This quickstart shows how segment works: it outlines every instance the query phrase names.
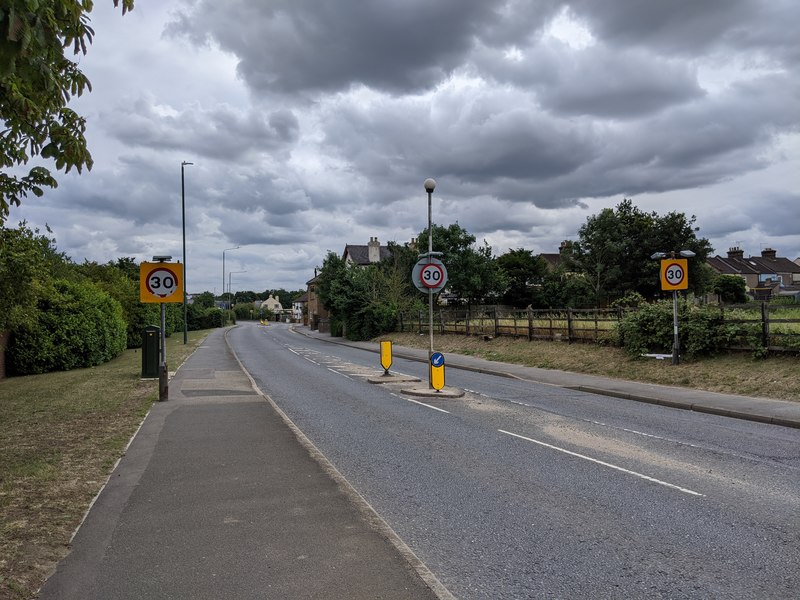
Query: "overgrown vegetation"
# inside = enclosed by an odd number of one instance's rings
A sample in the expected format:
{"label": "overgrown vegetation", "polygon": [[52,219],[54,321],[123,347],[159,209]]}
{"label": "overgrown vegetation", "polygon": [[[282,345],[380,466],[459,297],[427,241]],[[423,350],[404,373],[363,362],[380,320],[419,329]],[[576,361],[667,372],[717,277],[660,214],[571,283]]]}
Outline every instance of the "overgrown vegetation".
{"label": "overgrown vegetation", "polygon": [[[78,265],[57,250],[54,239],[21,223],[17,229],[0,228],[0,331],[11,331],[6,357],[9,374],[21,375],[91,366],[103,363],[118,355],[126,348],[141,347],[143,329],[149,325],[160,326],[160,313],[158,305],[139,302],[139,266],[132,258],[123,258],[103,264],[88,261]],[[192,304],[187,307],[187,325],[190,330],[218,327],[223,324],[223,313],[214,306],[212,295],[211,301]],[[166,308],[165,331],[166,336],[183,329],[183,304],[167,304]]]}

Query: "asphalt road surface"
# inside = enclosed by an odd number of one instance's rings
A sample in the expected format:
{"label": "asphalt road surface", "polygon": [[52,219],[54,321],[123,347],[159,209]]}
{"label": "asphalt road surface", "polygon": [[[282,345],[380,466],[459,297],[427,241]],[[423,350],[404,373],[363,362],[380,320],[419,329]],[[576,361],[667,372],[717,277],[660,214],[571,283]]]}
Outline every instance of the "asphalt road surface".
{"label": "asphalt road surface", "polygon": [[[378,355],[301,336],[282,324],[244,324],[228,333],[231,345],[262,391],[274,400],[451,591],[461,599],[533,598],[800,598],[800,430],[678,410],[600,396],[540,384],[451,369],[446,384],[468,390],[464,398],[432,401],[402,394],[400,386],[371,385],[366,379],[381,372]],[[427,379],[427,365],[395,359],[392,371]]]}

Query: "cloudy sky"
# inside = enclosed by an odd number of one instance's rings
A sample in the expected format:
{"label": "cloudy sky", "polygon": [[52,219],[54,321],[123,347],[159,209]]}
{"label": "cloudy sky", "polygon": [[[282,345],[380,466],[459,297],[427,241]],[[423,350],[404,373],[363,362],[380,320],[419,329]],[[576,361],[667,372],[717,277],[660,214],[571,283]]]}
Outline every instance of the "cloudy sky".
{"label": "cloudy sky", "polygon": [[80,176],[60,175],[60,188],[11,210],[10,226],[23,219],[36,226],[50,225],[60,248],[77,261],[181,254],[181,161],[195,163],[185,168],[188,292],[222,291],[222,250],[240,245],[225,255],[233,289],[303,288],[330,249],[340,254],[346,244],[409,240],[427,225],[427,200],[422,181],[436,178],[432,219],[443,226],[456,222],[491,245],[496,255],[518,247],[553,253],[562,239],[574,239],[587,217],[630,197],[641,210],[695,214],[701,235],[710,239],[718,255],[735,245],[754,255],[767,246],[792,259],[800,256],[800,8],[798,0],[673,0],[669,2],[520,0],[137,0],[135,10],[123,17],[110,0],[97,0],[92,16],[96,41],[80,62],[94,90],[73,104],[87,118],[94,169]]}

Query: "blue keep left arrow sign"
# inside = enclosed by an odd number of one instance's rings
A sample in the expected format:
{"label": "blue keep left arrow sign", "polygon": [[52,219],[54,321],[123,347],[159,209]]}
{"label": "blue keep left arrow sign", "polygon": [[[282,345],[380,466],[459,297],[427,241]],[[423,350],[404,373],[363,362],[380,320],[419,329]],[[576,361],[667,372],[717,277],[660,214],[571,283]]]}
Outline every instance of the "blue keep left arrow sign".
{"label": "blue keep left arrow sign", "polygon": [[440,352],[434,352],[431,356],[430,361],[432,366],[437,367],[443,366],[445,362],[444,355]]}

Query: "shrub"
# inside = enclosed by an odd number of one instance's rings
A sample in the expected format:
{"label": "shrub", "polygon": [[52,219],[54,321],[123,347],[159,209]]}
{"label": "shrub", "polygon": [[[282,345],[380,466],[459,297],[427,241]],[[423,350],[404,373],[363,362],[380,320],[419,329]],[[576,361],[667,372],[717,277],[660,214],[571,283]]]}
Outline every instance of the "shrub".
{"label": "shrub", "polygon": [[[674,339],[674,315],[672,301],[663,301],[642,306],[638,311],[626,314],[618,326],[620,342],[631,356],[654,352],[671,353]],[[679,302],[679,340],[682,354],[689,358],[705,355],[713,355],[721,350],[736,332],[732,330],[730,325],[723,325],[722,316],[718,309],[710,306],[696,307],[683,300]]]}
{"label": "shrub", "polygon": [[8,367],[12,374],[32,374],[97,365],[116,357],[125,349],[127,340],[126,325],[120,304],[90,282],[73,282],[65,280],[57,280],[40,292],[35,306],[23,308],[22,317],[12,331],[12,337],[8,352]]}

